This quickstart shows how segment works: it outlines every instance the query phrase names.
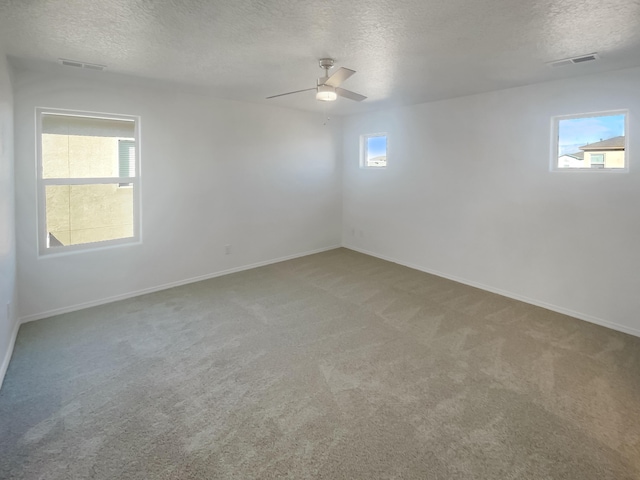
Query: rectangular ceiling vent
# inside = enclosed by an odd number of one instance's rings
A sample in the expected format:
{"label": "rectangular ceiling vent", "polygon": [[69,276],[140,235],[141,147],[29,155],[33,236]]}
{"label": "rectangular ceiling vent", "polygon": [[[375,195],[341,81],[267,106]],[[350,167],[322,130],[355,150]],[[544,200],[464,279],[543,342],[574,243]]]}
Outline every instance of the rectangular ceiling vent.
{"label": "rectangular ceiling vent", "polygon": [[59,58],[59,63],[64,66],[94,70],[103,71],[107,69],[106,65],[95,64],[67,59]]}
{"label": "rectangular ceiling vent", "polygon": [[554,68],[565,66],[573,64],[577,64],[596,60],[600,59],[597,53],[593,53],[591,54],[583,55],[566,59],[549,62],[547,64]]}

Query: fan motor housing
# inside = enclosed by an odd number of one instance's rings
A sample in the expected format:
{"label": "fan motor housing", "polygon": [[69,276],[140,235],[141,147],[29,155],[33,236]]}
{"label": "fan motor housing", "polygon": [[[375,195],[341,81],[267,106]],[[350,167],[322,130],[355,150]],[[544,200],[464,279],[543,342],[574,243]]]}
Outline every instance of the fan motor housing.
{"label": "fan motor housing", "polygon": [[319,60],[319,66],[327,70],[334,66],[334,60],[330,58],[323,58]]}

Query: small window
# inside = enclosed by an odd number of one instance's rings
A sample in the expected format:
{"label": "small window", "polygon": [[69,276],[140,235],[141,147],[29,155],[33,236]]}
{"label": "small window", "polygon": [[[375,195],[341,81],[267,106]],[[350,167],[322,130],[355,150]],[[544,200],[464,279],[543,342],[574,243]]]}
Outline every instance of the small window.
{"label": "small window", "polygon": [[554,145],[552,157],[552,170],[601,170],[624,171],[628,169],[627,146],[627,111],[612,111],[599,113],[554,117],[553,122],[553,131]]}
{"label": "small window", "polygon": [[381,133],[379,134],[370,134],[361,136],[361,159],[360,164],[362,168],[383,168],[387,166],[387,133]]}
{"label": "small window", "polygon": [[592,153],[589,158],[590,158],[590,167],[593,168],[605,168],[605,154],[603,153]]}
{"label": "small window", "polygon": [[[119,177],[135,177],[135,140],[130,140],[120,139],[118,142],[118,163]],[[120,183],[119,187],[131,187],[132,183]]]}
{"label": "small window", "polygon": [[37,109],[38,140],[39,234],[40,254],[83,249],[91,247],[133,242],[139,240],[139,164],[138,141],[139,121],[137,117],[95,114],[45,109]]}

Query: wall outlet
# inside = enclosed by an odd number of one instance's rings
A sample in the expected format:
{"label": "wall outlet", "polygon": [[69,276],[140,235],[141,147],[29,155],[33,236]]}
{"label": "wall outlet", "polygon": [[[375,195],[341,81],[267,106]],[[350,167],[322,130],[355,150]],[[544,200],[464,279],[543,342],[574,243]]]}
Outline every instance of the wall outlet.
{"label": "wall outlet", "polygon": [[12,307],[11,301],[6,304],[6,311],[7,319],[11,319]]}
{"label": "wall outlet", "polygon": [[232,248],[230,244],[226,244],[228,245],[225,245],[225,255],[230,255],[232,252]]}

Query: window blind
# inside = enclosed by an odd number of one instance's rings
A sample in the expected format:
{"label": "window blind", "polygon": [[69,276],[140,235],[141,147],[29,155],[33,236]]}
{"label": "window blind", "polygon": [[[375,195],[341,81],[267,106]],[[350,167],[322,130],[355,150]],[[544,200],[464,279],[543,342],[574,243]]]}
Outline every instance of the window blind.
{"label": "window blind", "polygon": [[44,114],[42,117],[42,134],[50,134],[88,136],[115,137],[134,138],[135,134],[135,122],[132,120],[105,119],[101,118],[76,116],[53,114]]}

